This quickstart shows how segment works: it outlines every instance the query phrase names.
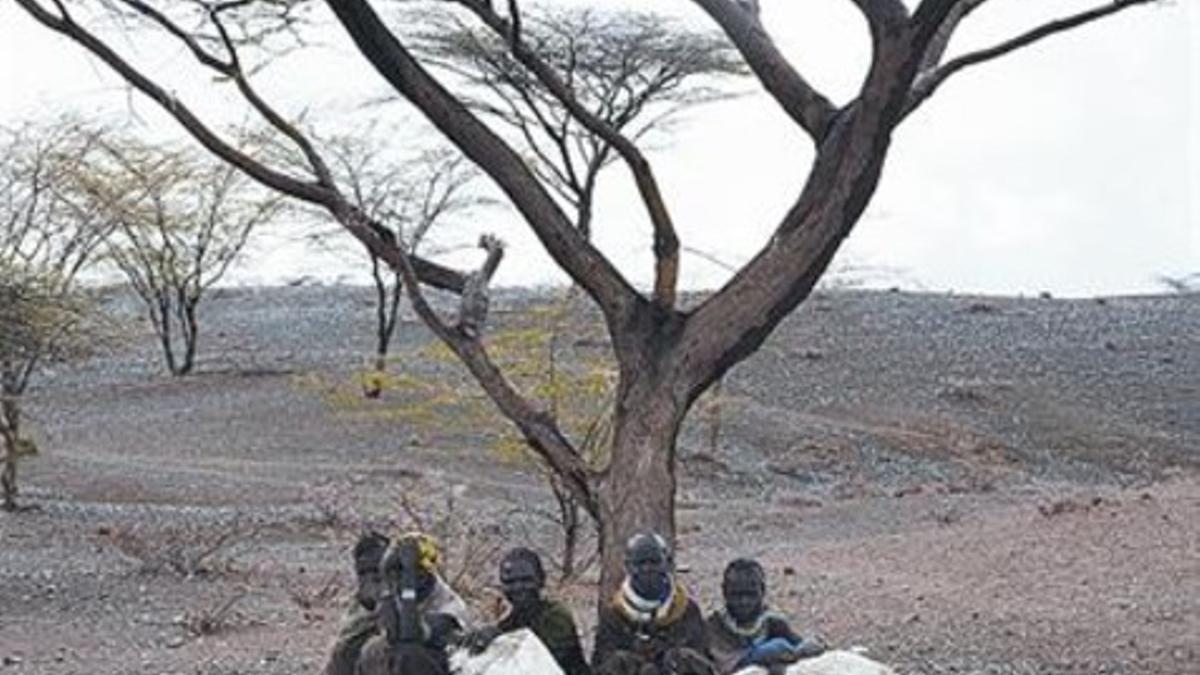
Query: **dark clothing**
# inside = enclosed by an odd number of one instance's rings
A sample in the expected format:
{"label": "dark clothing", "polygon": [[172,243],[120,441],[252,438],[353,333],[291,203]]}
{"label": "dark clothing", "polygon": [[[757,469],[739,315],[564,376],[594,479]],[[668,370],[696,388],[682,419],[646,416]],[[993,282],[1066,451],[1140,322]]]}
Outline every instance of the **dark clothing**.
{"label": "dark clothing", "polygon": [[363,606],[357,598],[353,598],[349,603],[339,628],[337,637],[324,671],[324,675],[354,675],[359,658],[364,646],[371,638],[379,633],[377,625],[376,612]]}
{"label": "dark clothing", "polygon": [[681,588],[677,588],[668,604],[651,616],[640,615],[623,603],[620,591],[600,613],[592,662],[596,675],[654,674],[659,675],[708,675],[716,672],[712,665],[703,617],[698,607]]}
{"label": "dark clothing", "polygon": [[354,675],[449,675],[448,661],[444,650],[413,643],[389,644],[383,635],[375,635],[363,647],[354,671]]}
{"label": "dark clothing", "polygon": [[521,612],[510,612],[496,627],[505,634],[522,628],[528,628],[540,639],[550,652],[565,675],[589,675],[590,670],[585,660],[577,629],[572,614],[566,606],[554,601],[542,599],[536,608]]}
{"label": "dark clothing", "polygon": [[[346,611],[323,675],[354,675],[360,656],[369,640],[382,636],[377,610],[365,608],[357,598],[352,598]],[[429,647],[438,652],[444,647],[446,635],[452,627],[462,631],[470,627],[467,607],[452,589],[438,578],[432,593],[422,603],[422,614],[431,635]]]}
{"label": "dark clothing", "polygon": [[718,675],[714,665],[706,656],[690,648],[681,647],[667,649],[661,653],[657,663],[640,654],[631,651],[619,650],[614,652],[593,672],[597,675]]}
{"label": "dark clothing", "polygon": [[[728,675],[751,665],[760,665],[766,667],[783,663],[790,663],[804,656],[810,656],[820,652],[821,648],[816,641],[806,641],[792,629],[784,618],[775,614],[765,614],[758,625],[748,629],[734,629],[732,620],[722,610],[710,614],[706,621],[707,636],[714,662],[722,675]],[[771,646],[784,646],[782,650],[772,650]]]}

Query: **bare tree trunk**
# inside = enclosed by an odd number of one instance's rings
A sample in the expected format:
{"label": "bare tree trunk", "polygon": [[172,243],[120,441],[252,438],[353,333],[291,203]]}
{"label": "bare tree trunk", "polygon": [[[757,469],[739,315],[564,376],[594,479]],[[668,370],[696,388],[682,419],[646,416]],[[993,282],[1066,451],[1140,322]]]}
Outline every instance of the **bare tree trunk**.
{"label": "bare tree trunk", "polygon": [[675,445],[684,412],[667,390],[648,390],[635,383],[617,401],[610,465],[599,484],[600,528],[602,563],[599,600],[602,605],[618,586],[623,574],[623,557],[626,540],[638,531],[654,531],[674,545],[676,528],[674,503],[676,494]]}
{"label": "bare tree trunk", "polygon": [[[198,343],[198,324],[197,313],[198,299],[188,298],[181,292],[177,293],[177,298],[173,301],[166,290],[158,293],[149,313],[156,334],[159,340],[168,372],[173,376],[181,376],[188,375],[194,370]],[[177,348],[175,334],[177,322],[179,335]]]}
{"label": "bare tree trunk", "polygon": [[188,375],[194,368],[197,349],[198,333],[198,324],[196,311],[197,301],[193,300],[185,300],[182,306],[181,317],[181,332],[184,342],[184,353],[183,360],[176,375]]}
{"label": "bare tree trunk", "polygon": [[180,375],[172,341],[172,330],[170,321],[169,304],[159,297],[157,310],[151,312],[151,318],[161,345],[168,372],[173,375]]}
{"label": "bare tree trunk", "polygon": [[372,276],[376,293],[376,348],[372,375],[364,380],[363,393],[365,397],[373,399],[380,397],[383,390],[384,374],[387,368],[387,358],[398,322],[399,306],[403,291],[402,281],[397,273],[389,271],[392,277],[390,288],[383,272],[379,257],[369,251],[372,267]]}
{"label": "bare tree trunk", "polygon": [[9,385],[6,372],[4,386],[0,388],[0,438],[3,442],[4,453],[0,468],[0,508],[6,511],[17,511],[16,497],[18,493],[17,482],[17,465],[20,446],[20,428],[21,416],[19,391]]}

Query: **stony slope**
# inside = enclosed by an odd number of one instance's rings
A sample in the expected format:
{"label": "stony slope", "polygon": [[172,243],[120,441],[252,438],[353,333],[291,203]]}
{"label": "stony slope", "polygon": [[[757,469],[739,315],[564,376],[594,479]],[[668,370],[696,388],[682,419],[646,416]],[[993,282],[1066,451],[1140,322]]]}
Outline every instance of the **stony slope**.
{"label": "stony slope", "polygon": [[[1200,629],[1200,575],[1195,548],[1200,530],[1200,295],[1076,300],[989,298],[878,292],[840,292],[816,296],[782,325],[763,351],[731,372],[722,387],[719,442],[710,444],[712,416],[699,409],[682,438],[681,555],[689,585],[711,601],[714,575],[733,554],[759,554],[768,563],[778,604],[839,644],[858,644],[914,673],[1180,673],[1197,663],[1193,637]],[[499,463],[468,424],[414,430],[386,415],[347,414],[331,389],[362,364],[370,346],[370,295],[362,288],[223,289],[203,311],[200,374],[178,381],[161,376],[152,338],[136,321],[136,305],[116,294],[110,305],[129,319],[130,339],[119,350],[80,366],[59,369],[39,383],[29,406],[45,452],[22,468],[27,499],[38,511],[0,519],[0,651],[18,673],[314,673],[334,628],[347,577],[343,549],[361,518],[397,520],[403,495],[474,525],[477,541],[530,540],[553,551],[554,529],[540,514],[554,509],[540,481],[523,467]],[[174,541],[184,553],[229,530],[241,533],[193,577],[144,569]],[[495,319],[501,329],[539,298],[511,291],[499,301]],[[410,320],[400,331],[399,353],[418,353],[429,337]],[[585,611],[592,596],[586,582],[561,589]],[[400,366],[422,376],[440,368],[413,358]],[[204,616],[214,619],[210,635],[195,625]],[[237,598],[230,612],[212,617],[230,598]]]}

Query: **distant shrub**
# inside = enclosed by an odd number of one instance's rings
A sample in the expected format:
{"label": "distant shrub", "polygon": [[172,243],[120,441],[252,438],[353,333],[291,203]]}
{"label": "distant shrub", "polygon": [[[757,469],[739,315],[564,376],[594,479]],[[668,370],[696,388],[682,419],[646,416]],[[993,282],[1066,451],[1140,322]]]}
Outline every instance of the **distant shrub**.
{"label": "distant shrub", "polygon": [[103,529],[102,536],[124,555],[139,562],[139,574],[172,574],[188,578],[231,571],[232,563],[228,555],[233,547],[255,536],[258,528],[238,523],[230,525],[204,527],[186,526],[149,527],[127,526]]}
{"label": "distant shrub", "polygon": [[244,589],[239,592],[213,605],[187,611],[176,622],[190,635],[196,637],[210,636],[226,632],[236,624],[237,613],[233,609],[247,594]]}

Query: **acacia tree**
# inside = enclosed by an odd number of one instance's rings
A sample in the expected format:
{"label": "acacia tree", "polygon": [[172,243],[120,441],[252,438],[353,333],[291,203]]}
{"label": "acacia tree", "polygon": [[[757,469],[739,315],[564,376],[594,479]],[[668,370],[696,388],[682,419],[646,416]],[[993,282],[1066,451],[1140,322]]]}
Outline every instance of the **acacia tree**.
{"label": "acacia tree", "polygon": [[[436,12],[424,16],[413,36],[414,48],[422,61],[469,87],[463,101],[471,110],[496,123],[509,142],[522,149],[528,167],[557,200],[583,238],[591,239],[596,189],[601,173],[617,159],[616,145],[651,140],[669,132],[682,112],[732,95],[724,85],[727,80],[747,74],[745,65],[727,40],[719,34],[689,31],[658,15],[637,12],[605,13],[589,9],[545,9],[524,19],[519,28],[522,41],[539,54],[576,96],[573,111],[515,56],[505,35],[486,22],[471,24],[454,12]],[[576,290],[574,286],[544,326],[546,377],[553,395],[539,395],[526,388],[502,357],[499,366],[539,407],[543,408],[590,466],[599,467],[593,445],[610,441],[607,436],[584,431],[611,427],[591,419],[587,425],[566,423],[560,411],[588,410],[594,402],[570,400],[583,392],[571,392],[556,371],[556,356]],[[557,518],[563,534],[562,570],[565,578],[573,575],[582,525],[580,497],[561,474],[552,470],[545,472],[558,509]],[[581,109],[601,124],[590,124],[577,114]]]}
{"label": "acacia tree", "polygon": [[94,319],[96,311],[84,293],[68,280],[48,270],[0,260],[0,452],[0,508],[7,511],[18,510],[18,463],[25,457],[38,454],[38,445],[25,429],[23,399],[35,372],[45,364],[81,357],[91,352],[99,336]]}
{"label": "acacia tree", "polygon": [[87,352],[96,336],[89,329],[90,306],[75,281],[110,227],[102,218],[73,198],[67,186],[75,169],[96,148],[97,132],[68,117],[41,124],[27,124],[13,130],[0,130],[0,154],[6,159],[0,165],[0,451],[0,508],[16,510],[18,460],[36,452],[37,446],[24,430],[23,397],[40,366]]}
{"label": "acacia tree", "polygon": [[74,186],[91,206],[116,225],[105,241],[105,257],[121,271],[143,304],[159,341],[168,371],[175,376],[187,375],[194,369],[199,333],[198,310],[207,290],[221,280],[247,244],[251,233],[275,219],[282,212],[283,200],[279,194],[265,191],[230,164],[216,163],[188,149],[141,142],[133,138],[110,138],[73,175]]}
{"label": "acacia tree", "polygon": [[[722,84],[729,78],[746,75],[745,65],[722,35],[687,30],[659,15],[633,12],[605,13],[590,9],[544,8],[520,25],[522,40],[535,50],[572,90],[578,108],[631,142],[663,135],[671,130],[681,113],[732,95]],[[515,57],[504,34],[485,23],[472,25],[453,12],[424,13],[413,36],[414,48],[422,61],[469,87],[462,101],[472,110],[498,123],[512,143],[523,150],[529,170],[558,198],[585,239],[591,237],[595,192],[601,172],[616,159],[614,146],[622,139],[585,123]]]}
{"label": "acacia tree", "polygon": [[[363,136],[337,138],[327,143],[333,171],[357,208],[374,222],[386,229],[380,233],[383,238],[392,240],[409,255],[415,255],[434,226],[456,216],[463,216],[488,201],[469,190],[478,173],[460,154],[449,148],[426,149],[398,162],[391,158],[394,150],[371,134]],[[377,398],[382,393],[390,348],[397,327],[404,284],[398,271],[388,266],[370,246],[364,246],[369,259],[374,292],[375,344],[372,370],[363,376],[363,393],[369,398]]]}
{"label": "acacia tree", "polygon": [[[437,313],[422,297],[421,270],[398,250],[387,260],[400,268],[416,312],[464,363],[491,398],[599,523],[605,560],[601,594],[612,588],[619,572],[619,543],[637,529],[651,528],[674,537],[676,437],[686,413],[701,394],[730,367],[754,353],[783,318],[808,296],[877,189],[894,130],[951,76],[1044,39],[1154,0],[1104,0],[1091,9],[1056,19],[988,47],[944,59],[950,39],[966,18],[988,0],[849,0],[863,15],[871,37],[870,67],[855,97],[837,106],[802,75],[772,41],[753,1],[691,0],[731,41],[764,90],[816,146],[812,166],[766,245],[723,286],[693,309],[680,308],[677,295],[680,242],[651,164],[634,140],[582,104],[580,92],[524,34],[518,0],[510,0],[502,12],[489,0],[447,0],[504,41],[514,61],[584,128],[607,140],[633,177],[653,232],[654,280],[651,291],[642,293],[578,229],[522,154],[488,125],[416,58],[411,41],[390,28],[370,0],[325,0],[348,36],[377,73],[495,182],[557,264],[595,302],[607,326],[618,369],[610,460],[604,467],[590,466],[549,414],[518,391],[489,357],[485,344]],[[43,24],[73,38],[121,73],[132,85],[158,101],[210,149],[234,161],[261,180],[300,193],[316,189],[283,183],[277,175],[232,156],[189,111],[72,17],[62,1],[15,0]],[[260,11],[295,3],[247,0],[209,5],[211,16],[252,5]],[[141,0],[112,0],[152,18]],[[205,58],[214,58],[182,29],[178,34]],[[359,235],[352,218],[342,223]]]}

